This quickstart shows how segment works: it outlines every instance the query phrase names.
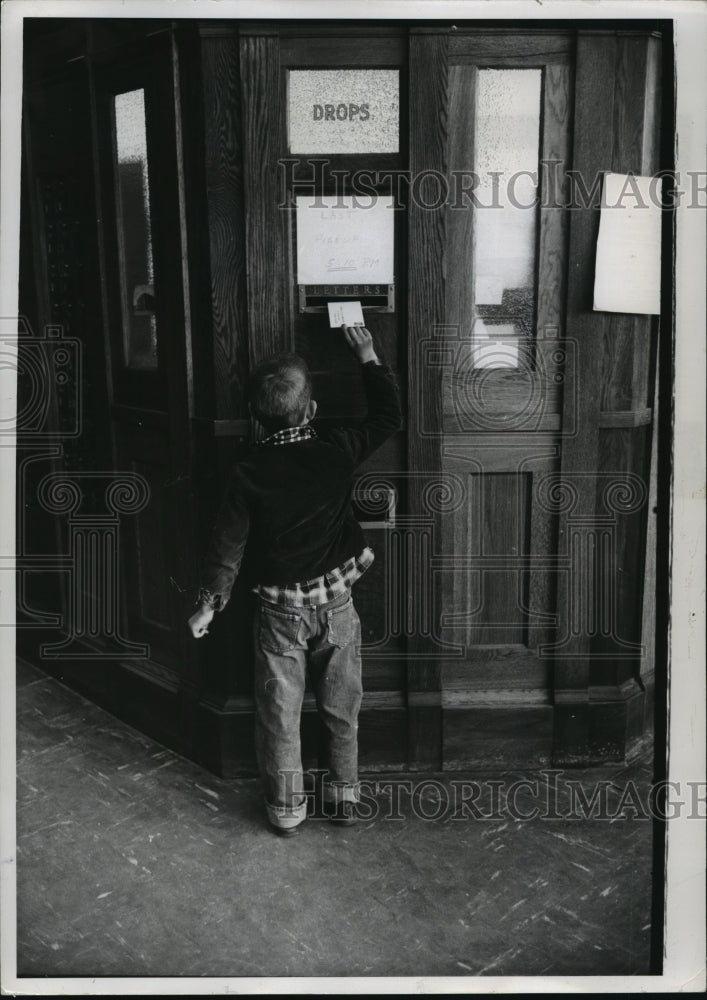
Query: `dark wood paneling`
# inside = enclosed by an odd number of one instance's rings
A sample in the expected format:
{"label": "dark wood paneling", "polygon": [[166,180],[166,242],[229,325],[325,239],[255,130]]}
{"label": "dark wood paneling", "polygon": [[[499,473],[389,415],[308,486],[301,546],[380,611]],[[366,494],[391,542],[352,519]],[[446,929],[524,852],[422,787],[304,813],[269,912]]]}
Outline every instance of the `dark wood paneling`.
{"label": "dark wood paneling", "polygon": [[183,509],[175,494],[176,481],[170,460],[168,431],[155,427],[141,427],[139,423],[116,424],[117,469],[126,468],[143,477],[149,487],[149,499],[145,507],[133,516],[123,518],[121,526],[121,556],[119,571],[122,605],[126,612],[123,628],[125,636],[133,641],[150,643],[150,661],[164,665],[180,674],[184,672],[187,658],[185,621],[190,613],[187,590],[188,582],[183,575],[183,546],[175,546],[174,540],[183,536]]}
{"label": "dark wood paneling", "polygon": [[[441,210],[431,211],[412,202],[409,207],[409,302],[409,338],[410,360],[408,381],[410,407],[417,407],[423,395],[430,406],[435,406],[435,427],[442,427],[439,372],[430,366],[420,367],[416,362],[416,350],[419,343],[434,336],[436,327],[445,323],[445,216]],[[446,55],[446,36],[426,35],[410,37],[410,169],[413,176],[426,170],[436,170],[442,174],[446,173],[448,65]],[[438,439],[411,434],[408,439],[410,469],[429,473],[441,468]]]}
{"label": "dark wood paneling", "polygon": [[546,767],[551,759],[553,710],[551,704],[533,705],[519,701],[512,705],[492,704],[444,709],[444,767],[446,771],[480,766],[491,768],[526,767]]}
{"label": "dark wood paneling", "polygon": [[[358,378],[358,367],[339,330],[332,330],[329,325],[328,314],[299,314],[295,308],[292,322],[294,330],[294,350],[303,357],[313,373],[322,372],[336,385],[340,377],[349,375]],[[393,314],[376,314],[365,312],[364,317],[367,327],[371,332],[380,355],[394,370],[404,369],[404,355],[405,345],[400,312],[404,307],[404,302],[400,305],[401,289],[399,284],[396,290],[399,300],[398,310]],[[398,223],[396,244],[399,249],[402,241],[401,225]],[[293,245],[290,252],[294,261],[295,250]]]}
{"label": "dark wood paneling", "polygon": [[471,574],[469,600],[470,606],[480,609],[459,638],[469,647],[469,655],[473,659],[475,645],[512,644],[525,644],[526,639],[528,598],[527,593],[528,575],[516,567],[483,569],[483,556],[506,556],[511,562],[529,554],[528,524],[530,475],[513,472],[505,474],[489,474],[479,477],[470,477],[469,489],[481,493],[479,506],[481,543],[482,547],[479,572]]}
{"label": "dark wood paneling", "polygon": [[648,39],[644,37],[619,36],[616,41],[615,86],[615,96],[612,131],[614,136],[613,153],[610,169],[621,173],[629,169],[639,172],[643,169],[643,161],[646,101],[653,102],[654,96],[646,91],[646,75],[648,55]]}
{"label": "dark wood paneling", "polygon": [[567,278],[567,245],[569,226],[568,212],[550,206],[567,204],[569,186],[567,172],[570,156],[573,89],[573,74],[568,60],[547,63],[544,68],[541,128],[541,160],[548,166],[539,170],[541,208],[539,212],[536,323],[536,363],[548,385],[544,411],[553,412],[561,410],[560,384],[564,374],[565,362],[556,360],[564,345],[557,342],[564,329],[564,315]]}
{"label": "dark wood paneling", "polygon": [[[571,48],[571,40],[567,33],[555,34],[521,34],[514,23],[512,33],[512,43],[509,37],[509,32],[496,30],[494,34],[485,34],[476,25],[471,31],[457,30],[450,34],[449,46],[450,58],[455,62],[472,59],[476,62],[493,61],[493,66],[515,65],[524,59],[533,64],[540,62],[552,62],[555,57],[565,57]],[[473,42],[469,36],[470,32],[473,36]]]}
{"label": "dark wood paneling", "polygon": [[[408,285],[409,333],[408,405],[410,412],[416,412],[424,397],[432,427],[442,428],[440,370],[417,362],[418,344],[434,335],[435,327],[445,322],[445,228],[443,212],[426,210],[412,202],[409,207]],[[425,170],[435,170],[445,175],[448,115],[448,82],[447,39],[445,35],[412,34],[410,38],[410,108],[410,168],[412,177]],[[440,668],[433,658],[411,660],[408,669],[408,755],[411,768],[438,768],[441,764],[441,745]],[[410,431],[408,438],[408,462],[410,471],[429,475],[441,468],[440,436],[425,437]],[[414,491],[411,497],[411,512],[414,516],[419,510],[419,497]],[[416,642],[411,638],[409,652],[416,653]]]}
{"label": "dark wood paneling", "polygon": [[504,438],[494,434],[470,434],[463,437],[445,436],[444,441],[445,470],[463,475],[470,471],[494,473],[518,471],[523,472],[534,472],[549,471],[555,468],[559,454],[560,443],[557,435],[514,433],[511,429]]}
{"label": "dark wood paneling", "polygon": [[[474,213],[470,196],[464,199],[459,196],[447,213],[446,226],[447,251],[450,260],[457,263],[446,274],[445,295],[446,323],[455,329],[459,339],[470,336],[473,316]],[[450,173],[474,171],[475,101],[477,66],[453,65],[449,69],[449,112],[448,165]],[[444,413],[455,414],[452,401],[445,398]],[[452,375],[454,365],[449,365],[448,376]]]}
{"label": "dark wood paneling", "polygon": [[246,235],[249,341],[251,365],[274,352],[292,347],[292,333],[285,325],[289,271],[285,254],[285,212],[279,208],[281,200],[278,160],[280,156],[281,106],[279,44],[276,36],[262,37],[242,37],[240,43],[240,68],[243,109],[243,143],[246,210]]}
{"label": "dark wood paneling", "polygon": [[359,717],[359,770],[378,771],[406,770],[407,765],[406,743],[407,729],[406,709],[403,704],[390,708],[367,708],[365,700]]}
{"label": "dark wood paneling", "polygon": [[646,408],[621,411],[611,411],[599,413],[599,428],[632,428],[644,426],[651,424],[653,419],[653,410]]}
{"label": "dark wood paneling", "polygon": [[[566,478],[579,471],[581,477],[576,513],[591,515],[594,507],[593,477],[597,468],[600,400],[595,388],[600,384],[601,346],[604,341],[605,316],[591,311],[598,215],[594,208],[599,202],[600,188],[593,192],[593,205],[570,212],[569,259],[572,263],[568,277],[566,331],[576,344],[575,366],[565,372],[563,422],[576,421],[576,435],[565,440],[562,452],[561,473]],[[577,38],[574,114],[573,168],[591,192],[594,179],[612,163],[613,131],[605,125],[613,119],[616,38],[581,34]],[[585,752],[588,737],[587,697],[589,638],[580,636],[570,640],[555,664],[555,753],[558,760]],[[558,581],[559,634],[566,632],[570,593],[568,574],[560,574]],[[566,554],[567,514],[561,511],[559,515],[560,554]]]}
{"label": "dark wood paneling", "polygon": [[645,694],[636,681],[632,679],[619,686],[607,685],[590,689],[589,724],[589,750],[592,761],[620,761],[628,758],[642,739],[645,707]]}
{"label": "dark wood paneling", "polygon": [[[591,313],[593,251],[598,212],[585,208],[572,212],[570,259],[587,263],[572,270],[568,300],[568,332],[578,343],[578,380],[565,386],[565,412],[573,405],[578,415],[578,433],[563,449],[562,474],[577,475],[588,488],[598,475],[596,492],[581,486],[573,517],[608,513],[598,504],[609,476],[635,475],[644,480],[648,491],[648,452],[646,430],[654,415],[647,408],[653,401],[655,322],[649,317]],[[659,117],[656,87],[658,76],[657,39],[646,36],[599,34],[592,37],[580,33],[578,40],[574,169],[582,176],[587,189],[602,171],[651,173],[657,168],[655,127]],[[584,754],[589,745],[587,697],[588,682],[617,685],[638,673],[638,656],[631,657],[631,646],[622,647],[620,640],[640,642],[646,508],[636,512],[613,514],[613,551],[603,579],[596,580],[600,597],[615,593],[613,634],[600,638],[584,633],[568,644],[556,666],[555,682],[557,702],[556,755],[561,760],[564,746],[568,759]],[[567,612],[566,580],[560,581],[560,609]],[[562,536],[566,531],[565,514],[560,514]],[[590,667],[592,653],[599,658]],[[626,705],[615,712],[627,713]]]}
{"label": "dark wood paneling", "polygon": [[486,691],[520,691],[531,692],[536,696],[548,689],[551,683],[551,669],[547,661],[541,658],[532,650],[523,645],[508,645],[495,644],[486,646],[475,646],[473,665],[463,661],[445,661],[442,666],[445,696],[456,690],[467,692]]}
{"label": "dark wood paneling", "polygon": [[387,36],[384,29],[368,33],[357,25],[356,39],[366,38],[361,45],[351,45],[351,36],[347,33],[343,38],[340,27],[329,29],[330,34],[323,37],[314,37],[312,29],[308,29],[305,45],[301,36],[288,36],[286,28],[280,35],[280,44],[282,63],[293,68],[324,67],[361,68],[365,67],[394,68],[404,62],[406,53],[406,39],[403,33]]}
{"label": "dark wood paneling", "polygon": [[213,411],[204,415],[225,419],[246,415],[246,383],[248,372],[248,349],[246,303],[246,272],[242,148],[242,119],[238,44],[234,32],[229,35],[201,38],[201,78],[203,82],[201,109],[204,144],[204,179],[208,220],[208,252],[211,295],[211,313],[213,369],[210,380],[213,388],[209,402]]}
{"label": "dark wood paneling", "polygon": [[[223,777],[254,777],[257,773],[254,749],[254,712],[250,700],[234,700],[223,709],[204,700],[199,706],[197,723],[199,763]],[[369,697],[365,695],[359,717],[359,769],[373,772],[405,770],[406,709],[399,694],[380,692]],[[306,697],[301,722],[302,757],[304,768],[318,768],[319,719],[311,697]]]}
{"label": "dark wood paneling", "polygon": [[[646,549],[641,626],[641,639],[642,649],[640,671],[641,680],[644,686],[652,691],[655,680],[656,648],[655,637],[657,596],[657,523],[658,483],[658,439],[657,426],[654,424],[650,431],[650,463],[649,486],[646,515]],[[654,409],[656,413],[658,404],[659,367],[656,363]],[[651,713],[653,708],[652,699],[649,706]]]}
{"label": "dark wood paneling", "polygon": [[[531,555],[536,561],[528,573],[528,628],[525,641],[530,650],[540,650],[547,646],[556,636],[557,608],[557,588],[558,574],[555,568],[558,548],[557,516],[540,501],[538,483],[543,480],[540,471],[531,466],[532,476],[530,506],[529,546]],[[559,466],[559,445],[555,455],[549,459],[548,471],[554,474]],[[549,663],[547,677],[552,679]],[[524,467],[531,465],[531,460]],[[546,561],[546,565],[538,565]]]}
{"label": "dark wood paneling", "polygon": [[[632,676],[638,676],[640,655],[642,600],[645,566],[645,538],[648,510],[649,480],[642,477],[648,466],[650,444],[649,428],[602,430],[600,434],[601,471],[620,486],[624,473],[636,477],[643,482],[644,495],[642,504],[624,514],[608,510],[602,500],[607,478],[598,482],[597,511],[615,519],[615,548],[610,566],[606,567],[608,579],[601,582],[602,589],[610,590],[615,596],[615,612],[611,635],[594,637],[592,651],[603,658],[591,667],[592,684],[620,684]],[[632,656],[630,649],[622,646],[623,642],[636,644]]]}
{"label": "dark wood paneling", "polygon": [[[485,506],[489,530],[483,529],[485,555],[501,554],[511,561],[528,558],[531,553],[530,529],[532,506],[532,475],[519,470],[507,475],[501,474],[484,477],[486,487]],[[487,578],[488,619],[490,623],[506,623],[503,628],[480,628],[479,643],[528,643],[529,574],[516,567],[505,573],[491,574]],[[547,550],[542,549],[535,552],[541,557]],[[498,587],[498,597],[491,598]]]}
{"label": "dark wood paneling", "polygon": [[257,774],[254,745],[254,714],[251,708],[228,711],[202,700],[197,710],[196,731],[196,759],[199,764],[223,778],[252,777]]}
{"label": "dark wood paneling", "polygon": [[[372,547],[376,555],[375,563],[357,583],[354,589],[354,600],[361,622],[364,691],[405,691],[404,647],[400,637],[390,635],[389,606],[392,568],[388,564],[388,527],[365,529],[366,543]],[[384,647],[386,657],[376,656],[376,648]],[[366,646],[373,647],[367,653]]]}
{"label": "dark wood paneling", "polygon": [[135,595],[139,617],[157,629],[168,630],[172,628],[170,609],[164,582],[165,559],[168,549],[165,538],[165,531],[168,527],[169,512],[165,505],[165,498],[162,484],[168,477],[165,464],[154,466],[135,459],[132,464],[133,471],[140,475],[150,484],[151,498],[146,508],[135,516],[135,545],[137,560],[137,586]]}

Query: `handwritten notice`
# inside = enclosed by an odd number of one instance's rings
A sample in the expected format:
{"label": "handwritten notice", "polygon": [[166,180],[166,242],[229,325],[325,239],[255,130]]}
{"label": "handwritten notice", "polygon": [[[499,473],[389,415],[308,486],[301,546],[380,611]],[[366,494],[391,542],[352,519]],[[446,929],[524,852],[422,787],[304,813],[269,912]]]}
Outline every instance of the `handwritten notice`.
{"label": "handwritten notice", "polygon": [[297,280],[299,284],[392,284],[394,280],[394,213],[392,196],[376,197],[374,201],[366,197],[340,196],[299,196],[296,201],[297,253]]}
{"label": "handwritten notice", "polygon": [[661,208],[656,195],[656,182],[650,177],[609,173],[605,175],[597,249],[594,295],[594,310],[638,314],[658,314],[660,310],[661,264]]}
{"label": "handwritten notice", "polygon": [[330,324],[330,328],[339,327],[343,324],[350,326],[364,323],[362,308],[360,301],[344,301],[342,302],[327,302],[328,308]]}

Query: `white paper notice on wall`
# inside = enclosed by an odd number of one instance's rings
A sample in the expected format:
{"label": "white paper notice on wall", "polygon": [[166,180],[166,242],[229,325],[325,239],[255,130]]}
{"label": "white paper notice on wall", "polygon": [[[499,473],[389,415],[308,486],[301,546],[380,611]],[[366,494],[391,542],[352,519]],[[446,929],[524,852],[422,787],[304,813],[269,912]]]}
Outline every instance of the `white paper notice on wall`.
{"label": "white paper notice on wall", "polygon": [[601,311],[642,314],[658,314],[660,309],[661,247],[661,207],[655,193],[660,188],[652,177],[607,173],[604,180],[596,261],[594,296],[594,310]]}
{"label": "white paper notice on wall", "polygon": [[296,197],[297,259],[297,280],[299,284],[334,285],[363,284],[392,284],[394,280],[394,216],[393,199],[389,196],[376,197],[373,201],[366,197],[323,195]]}
{"label": "white paper notice on wall", "polygon": [[362,307],[360,301],[345,301],[341,302],[327,302],[329,315],[330,327],[332,328],[344,325],[350,326],[363,325],[364,321]]}

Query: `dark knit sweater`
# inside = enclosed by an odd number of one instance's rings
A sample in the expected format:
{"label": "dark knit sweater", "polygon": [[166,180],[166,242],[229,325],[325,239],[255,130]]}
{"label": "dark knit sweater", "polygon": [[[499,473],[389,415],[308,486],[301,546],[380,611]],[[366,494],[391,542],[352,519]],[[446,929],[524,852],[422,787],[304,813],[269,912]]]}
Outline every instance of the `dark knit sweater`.
{"label": "dark knit sweater", "polygon": [[322,429],[315,424],[317,438],[280,445],[252,445],[246,458],[235,466],[221,506],[203,566],[201,587],[215,596],[217,608],[225,606],[242,562],[247,542],[250,583],[282,586],[319,577],[361,552],[365,545],[363,533],[351,510],[351,500],[354,472],[361,463],[401,426],[401,412],[395,378],[387,365],[370,362],[360,366],[367,399],[367,417],[356,426]]}

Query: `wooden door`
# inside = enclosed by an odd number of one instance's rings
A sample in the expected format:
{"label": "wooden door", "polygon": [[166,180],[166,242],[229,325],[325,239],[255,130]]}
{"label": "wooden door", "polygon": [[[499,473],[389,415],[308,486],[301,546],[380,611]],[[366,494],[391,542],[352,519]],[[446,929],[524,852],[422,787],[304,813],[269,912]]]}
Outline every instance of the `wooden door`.
{"label": "wooden door", "polygon": [[[417,65],[410,77],[435,81],[440,123],[432,159],[422,136],[411,136],[414,172],[430,171],[428,189],[411,209],[416,223],[410,266],[417,273],[428,257],[422,248],[438,245],[439,259],[420,294],[434,306],[414,305],[411,369],[417,409],[410,458],[431,491],[426,514],[430,521],[428,605],[433,608],[429,653],[437,667],[425,666],[426,678],[435,673],[444,726],[437,762],[453,768],[469,761],[548,762],[552,743],[551,676],[543,651],[555,622],[553,562],[556,551],[556,520],[543,497],[558,466],[563,433],[562,390],[565,368],[573,362],[564,331],[567,216],[562,209],[540,206],[550,180],[561,199],[568,162],[571,101],[570,39],[566,37],[462,34],[446,38],[424,33],[412,41]],[[436,207],[433,171],[447,182],[444,208]],[[552,163],[552,178],[541,177],[541,163]]]}
{"label": "wooden door", "polygon": [[[37,343],[47,339],[57,372],[48,448],[32,447],[31,465],[23,458],[20,474],[35,498],[35,540],[42,539],[48,571],[33,575],[52,614],[40,631],[27,630],[26,653],[123,719],[179,751],[195,756],[193,717],[198,685],[184,621],[194,582],[190,468],[191,396],[186,358],[190,334],[189,303],[183,272],[186,260],[178,55],[172,26],[146,21],[87,20],[56,23],[40,19],[27,28],[26,77],[21,305],[36,329]],[[43,524],[46,519],[56,537],[50,547]],[[57,595],[46,579],[61,582]]]}
{"label": "wooden door", "polygon": [[[622,754],[641,729],[645,690],[639,676],[642,557],[649,475],[639,424],[652,418],[637,405],[650,406],[655,329],[650,318],[603,317],[591,308],[602,170],[649,173],[656,169],[656,39],[645,36],[418,29],[410,39],[410,170],[420,196],[410,201],[409,286],[409,470],[420,483],[412,509],[417,552],[409,589],[419,610],[409,626],[414,657],[408,667],[409,745],[412,762],[437,767],[537,765]],[[618,398],[628,401],[626,413],[614,412]],[[623,367],[633,361],[636,387]]]}
{"label": "wooden door", "polygon": [[[642,372],[631,414],[605,412],[596,387],[617,379],[605,334],[615,329],[622,345],[621,323],[592,314],[591,292],[602,170],[656,170],[656,40],[571,31],[478,30],[472,27],[381,29],[357,26],[295,29],[269,25],[240,31],[240,69],[243,100],[248,316],[251,364],[274,349],[296,349],[312,364],[323,419],[349,419],[361,411],[356,373],[329,334],[324,316],[301,311],[297,293],[293,206],[295,192],[346,194],[357,170],[367,169],[369,192],[389,194],[391,175],[400,204],[396,225],[395,310],[368,317],[406,388],[407,429],[360,471],[359,496],[379,557],[376,570],[357,587],[365,625],[362,766],[450,769],[472,765],[530,766],[623,753],[642,728],[644,692],[640,676],[640,587],[622,596],[620,614],[599,624],[630,568],[629,545],[644,546],[648,468],[640,435],[622,457],[616,436],[606,465],[599,442],[602,428],[637,426],[645,417],[655,344],[651,321],[632,320],[631,348]],[[294,154],[289,144],[288,75],[304,68],[325,71],[395,67],[399,75],[399,145],[393,154]],[[579,172],[589,191],[573,205],[570,172]],[[621,85],[598,90],[595,65]],[[627,497],[635,485],[635,501],[611,507],[612,489]]]}
{"label": "wooden door", "polygon": [[[129,53],[109,54],[96,60],[94,71],[98,182],[102,198],[101,245],[105,294],[105,337],[111,397],[113,459],[116,481],[124,474],[144,496],[121,527],[120,584],[123,639],[145,649],[128,660],[131,670],[150,680],[149,688],[176,698],[189,690],[189,650],[185,625],[185,596],[193,590],[193,529],[189,486],[191,407],[187,366],[187,341],[190,331],[183,270],[184,250],[181,223],[184,215],[180,189],[181,164],[175,91],[175,51],[171,31],[164,31],[133,44]],[[184,734],[178,726],[179,713],[160,713],[169,741],[183,746]]]}

